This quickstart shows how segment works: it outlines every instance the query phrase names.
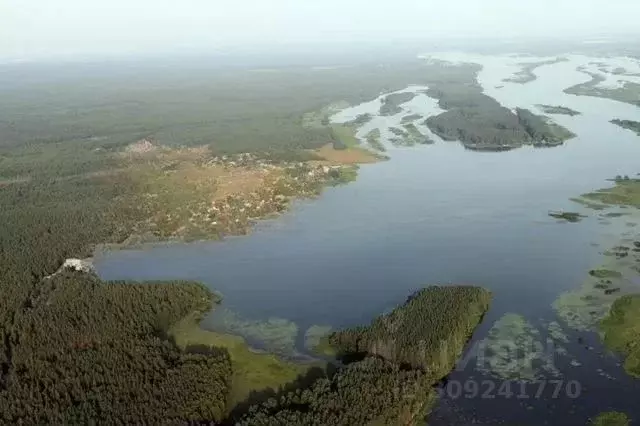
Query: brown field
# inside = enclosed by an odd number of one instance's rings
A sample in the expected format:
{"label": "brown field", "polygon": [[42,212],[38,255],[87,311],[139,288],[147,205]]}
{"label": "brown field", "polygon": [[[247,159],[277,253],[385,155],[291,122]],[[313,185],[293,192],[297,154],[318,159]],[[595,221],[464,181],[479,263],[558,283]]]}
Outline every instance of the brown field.
{"label": "brown field", "polygon": [[380,161],[380,158],[366,149],[355,147],[342,150],[335,150],[331,144],[327,144],[321,148],[314,151],[315,154],[325,159],[325,161],[319,161],[323,164],[334,165],[357,164],[373,163]]}

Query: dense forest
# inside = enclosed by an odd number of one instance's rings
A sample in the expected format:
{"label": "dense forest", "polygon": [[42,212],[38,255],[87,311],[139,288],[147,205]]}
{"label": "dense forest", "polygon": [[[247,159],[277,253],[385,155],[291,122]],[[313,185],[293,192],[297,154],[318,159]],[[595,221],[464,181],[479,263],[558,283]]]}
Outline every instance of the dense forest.
{"label": "dense forest", "polygon": [[435,395],[430,378],[419,370],[402,370],[399,365],[374,357],[369,357],[364,360],[352,363],[338,371],[333,377],[318,380],[308,389],[285,392],[260,405],[252,407],[247,415],[237,423],[243,426],[328,425],[361,425],[370,424],[393,425],[410,425],[419,424],[426,416],[431,405],[435,400]]}
{"label": "dense forest", "polygon": [[446,111],[436,116],[429,117],[425,122],[432,132],[447,141],[460,141],[467,149],[500,151],[517,148],[524,145],[545,146],[555,146],[574,136],[569,131],[557,125],[550,124],[546,118],[536,115],[527,110],[519,109],[515,113],[484,93],[476,81],[477,68],[469,67],[461,67],[466,74],[460,75],[457,80],[449,82],[435,81],[429,87],[427,94],[439,101],[439,106]]}
{"label": "dense forest", "polygon": [[356,353],[364,353],[376,355],[400,364],[422,369],[436,377],[441,377],[450,371],[470,336],[489,306],[491,294],[482,288],[461,286],[451,287],[439,287],[435,286],[423,289],[410,297],[405,304],[388,314],[377,318],[368,326],[363,326],[336,332],[329,336],[329,342],[338,351],[338,356]]}
{"label": "dense forest", "polygon": [[64,270],[41,282],[36,296],[16,315],[11,334],[4,339],[10,354],[3,376],[3,391],[0,395],[1,412],[4,422],[12,424],[86,424],[99,419],[108,419],[113,423],[139,424],[149,422],[156,424],[181,422],[222,421],[226,413],[225,403],[230,387],[231,366],[229,356],[224,350],[193,348],[183,352],[165,338],[167,326],[193,311],[208,309],[212,295],[202,285],[186,282],[137,284],[133,283],[103,283],[88,274]]}

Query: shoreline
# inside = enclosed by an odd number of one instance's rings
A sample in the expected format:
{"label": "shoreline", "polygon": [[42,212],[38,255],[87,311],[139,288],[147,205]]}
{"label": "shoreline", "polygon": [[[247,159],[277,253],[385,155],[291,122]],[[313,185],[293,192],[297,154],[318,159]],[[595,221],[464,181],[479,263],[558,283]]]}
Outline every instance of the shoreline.
{"label": "shoreline", "polygon": [[[257,225],[262,222],[276,219],[290,211],[294,203],[305,200],[314,200],[320,197],[326,188],[349,184],[357,179],[359,167],[380,163],[391,159],[360,146],[336,149],[329,144],[311,152],[319,157],[307,161],[274,165],[270,166],[272,173],[278,175],[275,183],[263,182],[255,191],[230,193],[225,199],[213,199],[213,209],[218,212],[230,211],[227,229],[201,233],[193,236],[173,233],[169,235],[158,235],[151,232],[133,232],[122,242],[103,243],[95,244],[93,251],[96,256],[111,250],[139,250],[177,244],[222,241],[231,238],[241,237],[250,235]],[[287,195],[269,194],[274,185],[279,185],[283,178],[292,193]],[[255,215],[248,216],[244,214],[245,207],[251,203],[255,205],[259,203],[261,210]],[[234,211],[232,202],[244,206]],[[266,195],[267,199],[256,201],[262,195]],[[233,160],[225,160],[225,164],[234,164]],[[297,176],[288,176],[287,173],[295,173]],[[182,224],[178,230],[186,226]],[[241,156],[250,154],[238,154]]]}

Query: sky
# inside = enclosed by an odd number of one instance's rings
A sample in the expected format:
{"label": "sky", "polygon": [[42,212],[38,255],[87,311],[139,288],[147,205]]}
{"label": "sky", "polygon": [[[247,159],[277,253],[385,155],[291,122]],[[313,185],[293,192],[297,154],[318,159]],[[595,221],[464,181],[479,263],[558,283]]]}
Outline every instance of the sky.
{"label": "sky", "polygon": [[558,37],[597,34],[639,33],[640,0],[488,0],[288,0],[0,0],[0,58],[30,59],[93,55],[121,55],[168,52],[177,50],[212,51],[251,46],[276,48],[291,45],[342,44],[413,39],[470,38]]}

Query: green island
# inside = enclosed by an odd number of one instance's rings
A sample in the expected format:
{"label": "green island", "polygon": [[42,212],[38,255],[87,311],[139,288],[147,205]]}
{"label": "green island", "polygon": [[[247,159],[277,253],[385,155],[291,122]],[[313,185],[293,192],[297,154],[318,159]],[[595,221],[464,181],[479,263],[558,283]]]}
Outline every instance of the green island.
{"label": "green island", "polygon": [[400,105],[413,99],[417,94],[410,92],[403,92],[399,93],[393,93],[388,95],[381,99],[382,104],[378,113],[382,116],[388,116],[395,115],[403,111]]}
{"label": "green island", "polygon": [[584,70],[581,71],[591,76],[591,80],[587,82],[575,85],[564,90],[565,93],[575,95],[600,97],[614,100],[640,106],[640,84],[633,82],[625,81],[622,87],[614,88],[599,87],[599,84],[606,80],[602,75]]}
{"label": "green island", "polygon": [[640,136],[640,122],[635,121],[631,120],[627,120],[613,119],[615,120],[611,120],[611,123],[615,124],[625,129],[630,130],[634,132],[638,135]]}
{"label": "green island", "polygon": [[553,211],[548,213],[549,216],[557,219],[562,220],[573,223],[578,222],[587,216],[575,212]]}
{"label": "green island", "polygon": [[568,59],[562,57],[558,57],[558,58],[550,60],[531,63],[525,63],[519,64],[522,68],[511,77],[501,80],[504,82],[523,84],[529,83],[536,80],[537,78],[533,71],[538,68],[542,66],[548,65],[552,65],[557,63],[564,62],[568,61]]}
{"label": "green island", "polygon": [[542,109],[544,113],[549,114],[555,114],[572,116],[581,115],[581,113],[570,108],[562,106],[554,106],[541,104],[537,106]]}
{"label": "green island", "polygon": [[424,134],[412,123],[402,125],[402,128],[394,127],[390,127],[389,130],[394,136],[390,140],[394,146],[406,146],[408,147],[420,144],[432,144],[435,142]]}
{"label": "green island", "polygon": [[239,423],[244,425],[319,424],[394,424],[421,425],[436,397],[433,386],[452,370],[465,345],[488,309],[492,293],[479,287],[453,286],[449,287],[427,287],[410,296],[406,302],[389,313],[376,318],[370,325],[337,331],[328,335],[325,345],[344,363],[332,376],[319,379],[310,388],[285,391],[252,409]]}
{"label": "green island", "polygon": [[486,151],[506,151],[528,145],[543,147],[557,146],[574,136],[570,131],[556,124],[547,117],[537,115],[528,110],[518,108],[515,112],[503,106],[493,98],[485,94],[477,79],[481,66],[472,64],[465,64],[447,68],[450,72],[446,79],[436,74],[428,83],[427,95],[438,100],[439,106],[446,111],[436,116],[429,116],[425,123],[433,133],[446,141],[459,141],[468,149]]}
{"label": "green island", "polygon": [[525,109],[517,108],[515,113],[500,105],[497,101],[481,92],[476,86],[457,86],[451,87],[434,88],[429,94],[440,100],[440,106],[447,111],[439,115],[430,117],[426,120],[427,127],[445,141],[461,141],[466,148],[476,150],[500,151],[513,149],[526,145],[531,145],[539,147],[547,147],[560,145],[565,141],[575,136],[568,130],[554,123],[545,117],[536,115]]}

